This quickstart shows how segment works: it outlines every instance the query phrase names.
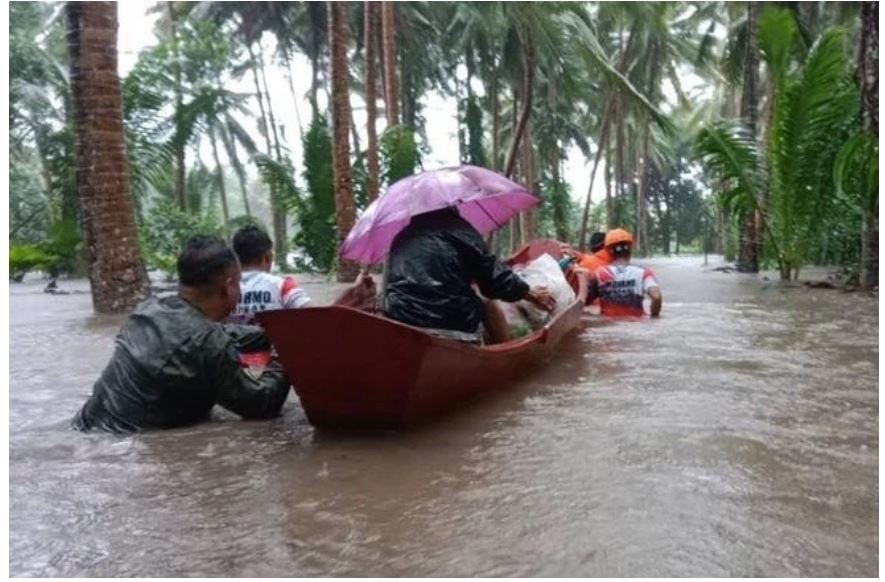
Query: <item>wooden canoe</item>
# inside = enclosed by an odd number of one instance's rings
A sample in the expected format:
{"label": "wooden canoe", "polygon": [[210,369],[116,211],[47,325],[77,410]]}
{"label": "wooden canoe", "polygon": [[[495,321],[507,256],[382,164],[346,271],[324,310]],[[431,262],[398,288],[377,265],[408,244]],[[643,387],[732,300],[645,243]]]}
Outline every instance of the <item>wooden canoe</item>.
{"label": "wooden canoe", "polygon": [[[478,394],[503,388],[522,378],[547,358],[560,340],[579,324],[586,292],[586,280],[582,277],[570,276],[579,298],[543,327],[524,337],[502,344],[478,347],[431,336],[420,329],[368,313],[345,307],[322,307],[293,310],[268,311],[257,315],[276,349],[310,422],[315,426],[359,428],[398,428],[413,424],[451,408]],[[522,263],[547,252],[559,258],[559,245],[553,241],[536,241],[525,247],[507,262]]]}

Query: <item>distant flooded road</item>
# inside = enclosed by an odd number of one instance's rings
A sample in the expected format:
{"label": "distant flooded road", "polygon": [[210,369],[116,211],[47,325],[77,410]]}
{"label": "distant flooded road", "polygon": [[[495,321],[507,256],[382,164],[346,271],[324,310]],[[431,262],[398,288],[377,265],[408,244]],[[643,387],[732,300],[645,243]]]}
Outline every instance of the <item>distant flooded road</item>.
{"label": "distant flooded road", "polygon": [[[278,420],[246,423],[216,408],[215,421],[183,430],[124,437],[74,433],[68,424],[110,356],[121,318],[94,317],[88,295],[45,296],[42,282],[11,284],[10,411],[10,572],[11,576],[878,576],[878,299],[866,295],[791,287],[745,275],[712,272],[697,258],[651,260],[665,293],[662,319],[638,322],[606,322],[588,316],[586,330],[565,340],[551,364],[521,384],[419,429],[403,433],[331,433],[312,429],[293,394]],[[305,285],[321,301],[334,295],[335,286],[316,280]],[[84,282],[62,282],[62,289],[88,289]]]}

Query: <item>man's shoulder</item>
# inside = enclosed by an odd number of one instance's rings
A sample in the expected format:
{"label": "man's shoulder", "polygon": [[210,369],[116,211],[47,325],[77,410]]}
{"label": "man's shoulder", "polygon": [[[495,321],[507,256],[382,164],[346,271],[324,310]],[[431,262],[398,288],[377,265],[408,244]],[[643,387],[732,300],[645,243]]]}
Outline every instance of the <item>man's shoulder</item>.
{"label": "man's shoulder", "polygon": [[138,305],[124,326],[124,331],[132,332],[141,341],[145,341],[151,338],[155,338],[158,344],[168,345],[185,342],[195,336],[203,336],[216,325],[211,321],[196,308],[178,295],[169,297],[155,298],[149,298]]}
{"label": "man's shoulder", "polygon": [[193,320],[198,322],[202,320],[208,321],[202,313],[180,296],[176,295],[161,297],[152,296],[139,303],[133,311],[131,319],[154,319],[171,318],[178,321]]}
{"label": "man's shoulder", "polygon": [[281,285],[286,277],[265,271],[257,271],[247,271],[242,273],[241,283],[248,286],[253,285]]}

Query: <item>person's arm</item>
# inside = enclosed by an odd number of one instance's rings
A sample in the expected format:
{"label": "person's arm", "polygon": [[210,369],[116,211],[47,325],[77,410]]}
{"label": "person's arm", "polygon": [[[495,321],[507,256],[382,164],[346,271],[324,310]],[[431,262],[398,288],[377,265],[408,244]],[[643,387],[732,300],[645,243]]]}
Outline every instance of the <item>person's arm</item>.
{"label": "person's arm", "polygon": [[[216,403],[246,419],[258,419],[274,417],[278,414],[288,395],[290,387],[289,381],[278,361],[271,361],[257,379],[253,379],[245,372],[240,363],[237,341],[220,328],[210,331],[200,348],[203,352],[204,364],[208,378],[211,383]],[[255,338],[251,338],[254,347],[258,342]]]}
{"label": "person's arm", "polygon": [[482,237],[478,232],[465,229],[450,234],[459,248],[460,253],[467,264],[471,275],[478,285],[481,292],[487,298],[513,302],[528,298],[530,291],[530,286],[498,259],[488,248]]}
{"label": "person's arm", "polygon": [[377,289],[373,277],[367,272],[362,272],[355,283],[346,289],[333,301],[332,306],[350,307],[364,311],[374,311],[376,307],[377,295]]}
{"label": "person's arm", "polygon": [[662,305],[662,295],[659,287],[654,287],[649,290],[648,294],[651,299],[650,310],[650,315],[653,317],[658,317],[660,313]]}
{"label": "person's arm", "polygon": [[651,298],[650,311],[650,315],[653,317],[658,317],[660,313],[662,305],[662,294],[659,285],[656,280],[652,271],[646,268],[643,280],[643,286],[644,292]]}
{"label": "person's arm", "polygon": [[283,280],[281,288],[281,301],[283,309],[298,309],[310,306],[311,302],[310,298],[304,289],[300,287],[294,278],[290,276],[286,276]]}

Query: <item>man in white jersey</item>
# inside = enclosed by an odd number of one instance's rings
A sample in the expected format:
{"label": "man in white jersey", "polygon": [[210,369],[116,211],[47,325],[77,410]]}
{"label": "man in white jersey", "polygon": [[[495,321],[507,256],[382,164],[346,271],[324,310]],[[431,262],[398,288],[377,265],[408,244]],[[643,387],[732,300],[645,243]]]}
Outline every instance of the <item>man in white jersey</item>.
{"label": "man in white jersey", "polygon": [[630,233],[622,229],[614,229],[606,234],[605,247],[612,257],[612,264],[595,269],[590,288],[590,299],[599,298],[601,313],[606,316],[627,316],[640,317],[644,315],[643,301],[645,294],[651,298],[650,315],[655,318],[659,315],[662,304],[662,294],[653,273],[650,269],[630,264],[633,239]]}
{"label": "man in white jersey", "polygon": [[273,245],[269,235],[255,225],[240,228],[233,237],[233,248],[240,261],[242,270],[241,285],[241,298],[230,319],[239,323],[253,323],[254,314],[261,311],[283,309],[299,309],[311,305],[311,299],[292,276],[281,276],[270,273],[273,257]]}

